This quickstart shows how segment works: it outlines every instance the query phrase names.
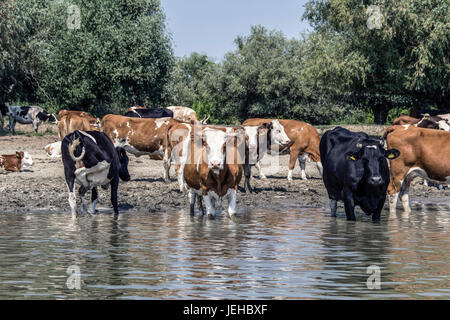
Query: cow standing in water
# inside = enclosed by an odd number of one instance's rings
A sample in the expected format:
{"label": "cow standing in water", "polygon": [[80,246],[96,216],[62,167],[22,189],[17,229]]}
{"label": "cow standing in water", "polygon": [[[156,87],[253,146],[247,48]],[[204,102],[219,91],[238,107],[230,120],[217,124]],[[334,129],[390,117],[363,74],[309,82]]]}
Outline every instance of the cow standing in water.
{"label": "cow standing in water", "polygon": [[355,133],[340,127],[338,127],[323,134],[320,144],[320,151],[323,168],[323,181],[328,193],[330,200],[331,215],[336,217],[337,201],[343,201],[347,220],[355,220],[354,207],[358,204],[367,215],[372,214],[372,220],[379,220],[386,198],[386,191],[390,181],[389,170],[387,159],[392,160],[399,156],[400,152],[396,149],[384,150],[380,140],[371,139],[368,135],[362,132]]}
{"label": "cow standing in water", "polygon": [[439,184],[450,184],[450,132],[439,130],[433,130],[420,128],[409,125],[393,126],[386,129],[383,136],[386,140],[388,148],[397,148],[400,152],[400,156],[391,163],[391,178],[388,190],[390,205],[390,214],[396,213],[396,206],[398,198],[400,197],[405,213],[411,212],[408,194],[411,182],[415,177],[419,176],[429,181]]}
{"label": "cow standing in water", "polygon": [[221,210],[221,203],[223,198],[228,198],[228,213],[231,217],[236,214],[237,188],[241,179],[243,170],[242,165],[244,160],[245,138],[245,133],[241,130],[234,128],[219,127],[213,128],[209,127],[201,128],[194,130],[193,135],[190,139],[190,145],[188,155],[188,159],[184,169],[184,178],[189,188],[190,206],[190,214],[194,215],[195,201],[197,196],[201,196],[205,204],[207,216],[211,216]]}
{"label": "cow standing in water", "polygon": [[75,183],[80,184],[79,193],[82,203],[82,211],[87,212],[87,203],[84,197],[87,191],[92,190],[91,204],[92,206],[92,213],[95,213],[95,208],[98,197],[97,187],[100,186],[106,188],[109,184],[111,188],[111,201],[115,214],[118,215],[118,207],[117,194],[119,182],[119,178],[125,181],[129,181],[130,177],[128,171],[128,158],[125,151],[121,148],[115,148],[110,139],[104,133],[95,131],[89,131],[85,132],[76,130],[68,135],[63,139],[61,148],[65,177],[69,195],[69,202],[73,218],[76,218],[76,206]]}

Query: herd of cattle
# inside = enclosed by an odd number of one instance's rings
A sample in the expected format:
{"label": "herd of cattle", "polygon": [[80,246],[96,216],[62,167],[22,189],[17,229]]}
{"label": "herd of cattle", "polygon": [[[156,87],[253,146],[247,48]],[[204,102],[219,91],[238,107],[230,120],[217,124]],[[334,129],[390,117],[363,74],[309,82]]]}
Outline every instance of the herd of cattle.
{"label": "herd of cattle", "polygon": [[[125,115],[108,114],[100,120],[83,111],[61,110],[58,115],[48,114],[39,107],[6,106],[1,106],[0,118],[3,126],[3,115],[9,115],[9,130],[13,132],[15,123],[32,124],[37,132],[40,122],[47,121],[57,123],[60,141],[48,145],[44,148],[50,157],[62,157],[70,204],[73,218],[77,216],[75,184],[80,185],[79,192],[83,212],[89,212],[85,194],[91,190],[91,212],[95,212],[95,208],[98,197],[97,187],[111,188],[111,200],[115,214],[118,214],[117,192],[119,180],[130,181],[127,152],[136,156],[147,155],[156,160],[162,160],[164,167],[164,180],[168,182],[170,166],[174,164],[180,190],[189,192],[190,214],[194,214],[196,200],[203,214],[212,215],[221,211],[223,199],[228,199],[228,212],[230,216],[236,214],[237,190],[243,174],[245,178],[244,190],[254,192],[250,182],[252,165],[257,167],[261,178],[265,178],[260,165],[265,154],[290,154],[287,179],[292,181],[292,173],[298,158],[300,166],[302,179],[307,179],[305,169],[307,160],[315,162],[322,177],[330,199],[331,215],[336,216],[337,201],[343,201],[347,220],[355,220],[354,209],[357,205],[374,220],[378,221],[388,193],[390,212],[394,214],[399,196],[405,212],[410,212],[408,193],[412,180],[418,176],[441,185],[450,183],[450,136],[449,115],[434,117],[426,114],[420,119],[404,116],[395,119],[392,125],[386,129],[381,139],[375,139],[362,132],[352,132],[340,127],[328,131],[320,138],[317,130],[309,124],[295,120],[263,119],[248,119],[238,126],[206,125],[207,118],[199,121],[194,110],[184,107],[150,108],[130,107]],[[18,152],[14,155],[0,155],[0,167],[12,171],[19,171],[21,166],[32,165],[32,159],[27,153]]]}

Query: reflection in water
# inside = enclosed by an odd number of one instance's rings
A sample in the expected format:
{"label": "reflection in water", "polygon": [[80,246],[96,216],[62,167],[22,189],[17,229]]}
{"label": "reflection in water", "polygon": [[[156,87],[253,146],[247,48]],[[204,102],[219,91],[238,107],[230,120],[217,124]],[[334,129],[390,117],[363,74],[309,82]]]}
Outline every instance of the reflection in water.
{"label": "reflection in water", "polygon": [[[159,213],[124,213],[116,220],[110,215],[104,214],[72,220],[69,215],[36,213],[24,215],[0,214],[0,298],[112,299],[117,298],[146,299],[150,298],[189,299],[275,299],[330,298],[350,299],[359,298],[450,298],[449,278],[450,220],[448,209],[435,206],[427,206],[406,216],[399,214],[385,217],[378,223],[371,222],[370,217],[360,216],[357,222],[348,222],[342,217],[334,219],[319,209],[303,209],[287,205],[283,208],[254,210],[242,213],[232,220],[225,215],[210,219],[199,216],[192,217],[184,211]],[[67,268],[73,265],[80,266],[82,283],[79,291],[66,288]],[[367,289],[367,267],[377,265],[381,271],[381,290]]]}

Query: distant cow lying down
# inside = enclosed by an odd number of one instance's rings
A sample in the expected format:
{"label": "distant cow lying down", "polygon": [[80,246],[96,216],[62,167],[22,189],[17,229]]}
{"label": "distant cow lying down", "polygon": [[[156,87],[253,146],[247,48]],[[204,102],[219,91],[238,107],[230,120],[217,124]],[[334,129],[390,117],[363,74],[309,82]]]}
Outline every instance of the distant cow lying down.
{"label": "distant cow lying down", "polygon": [[1,155],[0,158],[0,168],[2,168],[5,170],[9,171],[18,172],[22,169],[26,168],[33,165],[33,161],[30,155],[26,152],[20,151],[22,152],[16,152],[16,154],[12,155]]}
{"label": "distant cow lying down", "polygon": [[45,148],[44,148],[48,156],[52,158],[57,158],[61,156],[61,141],[57,141],[57,142],[52,143],[45,146]]}

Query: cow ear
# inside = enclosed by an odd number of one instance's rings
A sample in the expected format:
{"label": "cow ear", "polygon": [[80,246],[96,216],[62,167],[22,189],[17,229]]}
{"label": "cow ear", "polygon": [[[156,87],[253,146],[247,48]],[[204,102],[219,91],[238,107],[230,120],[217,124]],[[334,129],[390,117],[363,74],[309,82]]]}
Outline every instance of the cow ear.
{"label": "cow ear", "polygon": [[400,155],[400,151],[399,151],[396,149],[388,149],[390,150],[386,150],[384,155],[387,159],[392,160],[396,158]]}

